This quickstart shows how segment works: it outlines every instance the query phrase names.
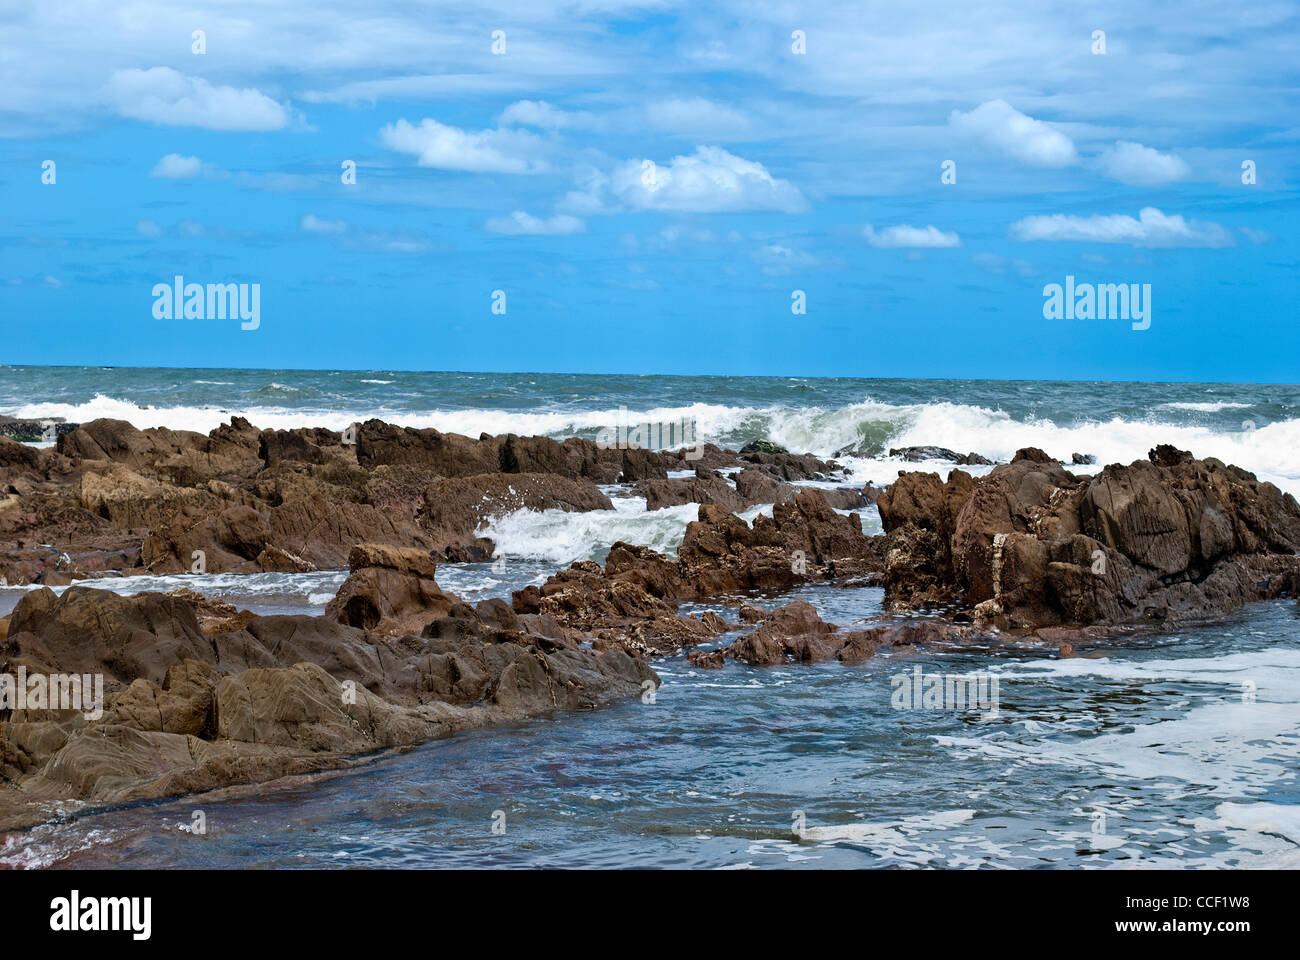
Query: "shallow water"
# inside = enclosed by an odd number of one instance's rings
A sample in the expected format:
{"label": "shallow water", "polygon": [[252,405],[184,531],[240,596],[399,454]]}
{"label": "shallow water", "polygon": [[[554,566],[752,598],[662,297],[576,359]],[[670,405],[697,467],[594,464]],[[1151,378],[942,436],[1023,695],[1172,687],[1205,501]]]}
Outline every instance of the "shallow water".
{"label": "shallow water", "polygon": [[[1256,603],[1231,620],[1100,647],[1104,658],[1057,660],[1054,651],[1005,645],[882,655],[860,666],[693,669],[679,656],[655,662],[664,682],[652,704],[631,700],[591,713],[546,717],[513,727],[472,731],[346,772],[252,787],[232,798],[201,797],[81,814],[6,840],[0,864],[82,867],[399,867],[606,866],[752,868],[853,867],[1109,867],[1300,866],[1300,626],[1294,601]],[[893,678],[919,667],[927,674],[985,671],[998,679],[997,711],[893,709]],[[799,592],[841,625],[879,614],[880,590],[816,587]],[[195,809],[206,815],[207,834],[187,833]]]}

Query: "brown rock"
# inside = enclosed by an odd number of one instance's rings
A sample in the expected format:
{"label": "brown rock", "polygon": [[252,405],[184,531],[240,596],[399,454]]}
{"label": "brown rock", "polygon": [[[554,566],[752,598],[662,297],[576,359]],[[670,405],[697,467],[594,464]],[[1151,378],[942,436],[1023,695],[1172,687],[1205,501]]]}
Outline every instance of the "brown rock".
{"label": "brown rock", "polygon": [[349,577],[326,607],[326,615],[344,624],[386,634],[419,633],[429,621],[447,612],[455,601],[454,597],[443,593],[435,581],[436,562],[428,553],[412,548],[401,548],[380,544],[357,544],[349,556]]}
{"label": "brown rock", "polygon": [[690,478],[648,480],[638,485],[635,491],[645,496],[650,511],[691,503],[716,505],[729,512],[739,512],[745,508],[746,502],[720,474],[706,472]]}
{"label": "brown rock", "polygon": [[1256,595],[1256,583],[1286,584],[1300,566],[1300,508],[1294,499],[1248,473],[1214,460],[1197,461],[1185,452],[1159,446],[1148,461],[1108,466],[1092,478],[1077,478],[1039,450],[1027,449],[977,482],[955,470],[945,485],[932,475],[904,474],[878,501],[887,539],[886,600],[895,607],[938,602],[968,604],[977,622],[1008,628],[1186,619],[1226,613]]}
{"label": "brown rock", "polygon": [[[60,597],[40,590],[23,597],[13,617],[16,631],[6,639],[6,669],[20,662],[35,668],[105,672],[109,703],[102,718],[56,717],[48,711],[26,711],[34,716],[0,720],[0,770],[10,787],[0,792],[0,822],[10,829],[40,821],[54,812],[51,802],[72,799],[106,804],[169,796],[348,765],[350,756],[401,746],[487,723],[510,722],[556,710],[584,710],[652,688],[659,681],[646,665],[614,648],[600,654],[543,640],[564,630],[542,618],[520,618],[499,601],[482,604],[478,612],[454,601],[453,613],[474,628],[389,640],[320,617],[253,617],[242,629],[205,639],[185,598],[151,593],[130,598],[74,587]],[[423,559],[380,546],[357,551],[358,562],[389,565],[361,568],[417,578],[432,571]]]}
{"label": "brown rock", "polygon": [[687,653],[687,662],[692,666],[703,669],[717,669],[725,666],[726,659],[724,653],[720,650],[711,651],[693,650]]}
{"label": "brown rock", "polygon": [[439,552],[446,556],[449,551],[461,551],[473,555],[480,543],[486,544],[488,557],[492,549],[491,540],[480,541],[476,533],[488,520],[524,509],[539,511],[555,509],[571,512],[582,512],[613,509],[613,503],[593,483],[585,479],[573,479],[553,474],[498,472],[458,478],[439,479],[428,485],[423,492],[423,522]]}
{"label": "brown rock", "polygon": [[783,502],[794,498],[798,490],[793,485],[777,479],[768,472],[751,466],[740,471],[735,477],[736,491],[745,505]]}

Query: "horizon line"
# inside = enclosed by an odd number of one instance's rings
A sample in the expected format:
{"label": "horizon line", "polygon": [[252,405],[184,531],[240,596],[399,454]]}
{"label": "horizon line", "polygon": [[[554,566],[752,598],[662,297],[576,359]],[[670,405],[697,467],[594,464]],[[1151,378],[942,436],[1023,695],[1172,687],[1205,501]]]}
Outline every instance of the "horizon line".
{"label": "horizon line", "polygon": [[781,374],[673,373],[639,373],[616,371],[589,372],[532,370],[435,370],[394,367],[252,367],[230,366],[175,366],[140,364],[56,364],[0,363],[0,369],[113,370],[218,371],[321,373],[371,373],[496,376],[541,376],[728,379],[763,380],[879,381],[1002,383],[1122,384],[1167,385],[1198,385],[1300,387],[1300,383],[1282,381],[1180,380],[1036,378],[1026,377],[991,377],[857,376],[832,376],[789,373]]}

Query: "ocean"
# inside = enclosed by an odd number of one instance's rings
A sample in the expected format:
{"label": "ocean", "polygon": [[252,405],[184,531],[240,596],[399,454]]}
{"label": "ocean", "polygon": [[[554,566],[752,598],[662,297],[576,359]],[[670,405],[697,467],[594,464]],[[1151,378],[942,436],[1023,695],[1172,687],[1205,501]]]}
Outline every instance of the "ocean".
{"label": "ocean", "polygon": [[[1300,621],[1295,600],[1259,602],[1222,621],[1184,625],[1167,633],[1099,642],[1089,658],[1059,660],[1052,650],[1001,641],[916,653],[890,652],[861,664],[694,670],[679,656],[653,662],[665,682],[652,705],[640,702],[463,734],[338,773],[165,802],[86,810],[70,804],[59,821],[5,839],[0,864],[90,867],[571,866],[690,866],[718,868],[1300,866]],[[904,464],[885,455],[891,447],[930,444],[1003,461],[1027,445],[1063,458],[1090,453],[1100,465],[1141,459],[1158,442],[1232,462],[1300,495],[1300,387],[1270,385],[945,381],[524,374],[0,367],[0,413],[18,417],[121,418],[136,424],[207,431],[237,414],[262,427],[327,426],[338,430],[367,417],[476,436],[481,432],[591,437],[619,423],[695,421],[698,439],[734,448],[758,437],[825,457],[840,451],[853,483],[889,483],[900,469],[950,470],[947,463]],[[442,565],[438,582],[471,602],[511,593],[578,559],[601,559],[620,538],[674,554],[694,506],[647,512],[642,499],[624,496],[612,510],[581,514],[519,512],[488,525],[505,564]],[[101,584],[123,593],[188,586],[263,613],[321,613],[345,572],[128,578]],[[997,678],[998,709],[895,709],[897,677],[922,671]],[[813,585],[795,592],[845,627],[886,617],[881,590]],[[0,587],[0,615],[27,589]],[[206,816],[206,834],[187,831],[195,809]],[[879,532],[879,516],[868,507],[863,529]]]}
{"label": "ocean", "polygon": [[[596,437],[598,430],[619,423],[694,421],[703,440],[734,448],[761,436],[796,451],[828,456],[846,447],[879,455],[894,447],[930,444],[1007,460],[1021,447],[1035,445],[1067,461],[1074,452],[1092,454],[1103,464],[1141,459],[1158,442],[1243,465],[1294,493],[1300,493],[1300,386],[1023,381],[921,380],[518,374],[417,373],[394,371],[296,371],[0,366],[0,413],[27,418],[60,416],[75,422],[113,416],[141,427],[162,426],[206,432],[238,413],[263,429],[322,425],[336,430],[369,417],[474,436],[480,433]],[[893,479],[895,464],[861,462],[855,473]]]}

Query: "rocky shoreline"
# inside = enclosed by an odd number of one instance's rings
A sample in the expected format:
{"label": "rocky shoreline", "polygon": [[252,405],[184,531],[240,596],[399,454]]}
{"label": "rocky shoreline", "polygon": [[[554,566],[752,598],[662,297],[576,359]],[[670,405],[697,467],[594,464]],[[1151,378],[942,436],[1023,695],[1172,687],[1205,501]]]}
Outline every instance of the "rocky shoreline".
{"label": "rocky shoreline", "polygon": [[[650,695],[659,682],[647,660],[685,650],[693,667],[863,661],[881,649],[937,645],[1008,633],[1072,652],[1071,644],[1119,630],[1224,615],[1249,600],[1295,594],[1300,578],[1300,508],[1294,498],[1237,467],[1159,446],[1147,460],[1078,477],[1040,450],[1026,449],[981,477],[904,471],[885,489],[847,485],[837,463],[760,444],[736,452],[707,445],[698,459],[682,451],[607,449],[583,439],[481,435],[478,439],[369,421],[343,433],[313,428],[270,432],[237,417],[209,434],[135,427],[109,419],[69,427],[48,450],[0,438],[0,571],[8,584],[72,585],[62,593],[33,588],[0,623],[0,673],[103,675],[105,700],[102,717],[30,703],[0,711],[0,829],[17,829],[48,819],[69,801],[97,805],[179,795],[338,767],[360,755],[404,747],[469,728]],[[698,502],[675,558],[636,544],[614,543],[603,564],[582,561],[512,595],[471,606],[437,584],[438,565],[489,559],[496,545],[480,533],[487,519],[517,510],[609,511],[612,496],[645,496],[647,510]],[[214,574],[348,569],[348,577],[322,616],[257,616],[189,590],[122,596],[81,583],[100,577],[181,573],[200,569]],[[887,610],[938,615],[837,628],[801,599],[764,609],[756,602],[814,582],[884,587]],[[736,609],[736,617],[681,613],[681,604],[707,601]],[[867,536],[855,511],[875,502],[885,533]],[[737,513],[770,502],[773,512],[746,524]]]}

